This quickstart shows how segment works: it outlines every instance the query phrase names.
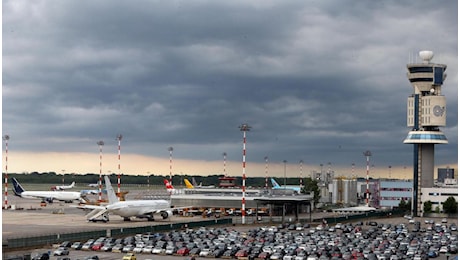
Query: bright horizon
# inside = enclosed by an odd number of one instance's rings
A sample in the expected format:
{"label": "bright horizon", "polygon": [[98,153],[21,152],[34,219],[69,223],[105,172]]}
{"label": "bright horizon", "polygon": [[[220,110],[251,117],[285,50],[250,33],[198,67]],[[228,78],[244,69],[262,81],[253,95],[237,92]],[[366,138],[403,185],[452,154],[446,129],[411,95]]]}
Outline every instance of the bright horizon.
{"label": "bright horizon", "polygon": [[[8,153],[8,166],[6,163],[5,151],[3,153],[2,172],[6,172],[6,166],[8,173],[53,172],[57,174],[68,173],[83,174],[92,173],[97,174],[102,168],[102,174],[119,173],[117,164],[120,164],[121,173],[127,175],[169,175],[171,170],[172,175],[198,175],[202,176],[220,174],[224,174],[224,159],[214,161],[192,160],[185,160],[172,157],[172,163],[166,158],[151,157],[133,154],[121,154],[119,161],[117,154],[103,154],[101,168],[99,154],[89,153],[30,153],[20,152]],[[251,162],[251,156],[246,156],[246,177],[265,177],[267,171],[269,177],[279,178],[284,176],[284,163],[268,161],[268,166],[264,163]],[[370,166],[369,176],[373,178],[383,178],[412,179],[412,165],[384,167],[375,166],[371,156],[369,162]],[[354,162],[355,166],[352,171],[352,163],[348,166],[343,166],[326,163],[322,163],[322,170],[326,172],[330,169],[335,172],[335,177],[342,176],[349,177],[353,175],[357,177],[366,177],[367,168],[365,156],[361,162]],[[316,165],[308,163],[302,163],[302,170],[299,162],[286,162],[286,177],[298,177],[302,173],[302,177],[310,177],[313,171],[321,171],[320,162]],[[225,173],[230,176],[242,176],[242,162],[227,160],[225,164]],[[435,165],[435,178],[438,168],[454,168],[457,177],[458,165],[457,163],[448,165]]]}

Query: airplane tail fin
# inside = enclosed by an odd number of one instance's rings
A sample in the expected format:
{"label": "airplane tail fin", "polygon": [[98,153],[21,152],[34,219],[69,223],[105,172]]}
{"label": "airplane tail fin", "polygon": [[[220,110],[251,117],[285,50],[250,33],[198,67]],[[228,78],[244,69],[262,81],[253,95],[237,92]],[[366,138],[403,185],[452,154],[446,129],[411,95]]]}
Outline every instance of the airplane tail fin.
{"label": "airplane tail fin", "polygon": [[198,185],[194,177],[192,177],[192,183],[194,186],[198,186]]}
{"label": "airplane tail fin", "polygon": [[171,191],[175,190],[174,189],[174,185],[173,187],[172,185],[167,179],[163,179],[165,180],[163,181],[166,187],[166,190]]}
{"label": "airplane tail fin", "polygon": [[13,184],[13,191],[16,196],[21,196],[21,193],[25,191],[23,187],[20,184],[15,178],[12,178]]}
{"label": "airplane tail fin", "polygon": [[272,178],[271,177],[271,182],[273,187],[275,188],[279,188],[281,186]]}
{"label": "airplane tail fin", "polygon": [[191,182],[187,179],[184,179],[184,182],[186,186],[186,188],[191,189],[195,188],[194,187]]}
{"label": "airplane tail fin", "polygon": [[73,188],[75,186],[75,182],[72,182],[70,186],[70,188]]}
{"label": "airplane tail fin", "polygon": [[112,204],[119,201],[108,177],[109,176],[104,176],[105,181],[106,185],[107,194],[108,198],[109,204]]}

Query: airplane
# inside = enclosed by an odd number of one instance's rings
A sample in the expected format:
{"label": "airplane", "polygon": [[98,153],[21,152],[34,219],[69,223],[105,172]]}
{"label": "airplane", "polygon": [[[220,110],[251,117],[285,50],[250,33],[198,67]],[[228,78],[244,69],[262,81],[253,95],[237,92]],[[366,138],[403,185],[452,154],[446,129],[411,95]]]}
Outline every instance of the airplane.
{"label": "airplane", "polygon": [[16,179],[12,177],[13,185],[13,191],[15,195],[22,198],[33,199],[40,199],[45,202],[51,203],[55,200],[63,201],[67,203],[71,203],[75,200],[78,200],[82,202],[86,201],[82,197],[80,192],[62,191],[26,191]]}
{"label": "airplane", "polygon": [[197,186],[196,182],[194,178],[192,180],[194,184],[191,183],[188,179],[184,179],[184,182],[186,186],[186,188],[190,189],[199,188],[215,188],[215,186],[213,185],[206,186],[202,186],[201,183],[198,185]]}
{"label": "airplane", "polygon": [[[99,194],[99,190],[92,189],[90,190],[80,190],[80,193],[83,195],[97,195]],[[103,188],[102,193],[106,194],[107,192],[108,191],[104,189]]]}
{"label": "airplane", "polygon": [[281,189],[294,190],[295,192],[300,194],[301,192],[301,187],[296,185],[291,185],[281,186],[272,178],[271,177],[272,189]]}
{"label": "airplane", "polygon": [[190,182],[188,179],[184,179],[184,183],[185,183],[187,189],[194,189],[195,188],[193,184],[191,183]]}
{"label": "airplane", "polygon": [[179,190],[176,190],[170,182],[166,179],[164,179],[164,183],[169,194],[178,194],[179,192]]}
{"label": "airplane", "polygon": [[88,184],[89,187],[95,187],[95,188],[99,187],[99,184],[97,183],[95,184]]}
{"label": "airplane", "polygon": [[86,215],[87,220],[93,222],[97,221],[100,216],[103,222],[109,222],[109,213],[122,217],[125,221],[129,221],[131,217],[146,218],[150,221],[154,221],[153,214],[160,214],[163,219],[167,219],[173,215],[173,210],[169,202],[165,200],[141,200],[119,201],[108,177],[104,175],[108,199],[108,204],[104,206],[92,205],[87,205],[75,206],[82,209],[92,209],[92,211]]}
{"label": "airplane", "polygon": [[67,185],[53,186],[52,185],[51,190],[55,191],[58,190],[56,191],[61,191],[66,189],[70,189],[74,187],[75,186],[75,182],[73,182],[69,185]]}

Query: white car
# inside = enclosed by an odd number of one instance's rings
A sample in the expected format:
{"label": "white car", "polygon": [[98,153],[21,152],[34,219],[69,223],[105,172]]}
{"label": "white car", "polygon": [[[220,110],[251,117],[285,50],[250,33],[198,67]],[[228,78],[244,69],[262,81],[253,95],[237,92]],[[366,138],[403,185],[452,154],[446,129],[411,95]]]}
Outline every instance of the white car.
{"label": "white car", "polygon": [[148,254],[152,253],[152,251],[154,247],[153,245],[149,245],[145,247],[144,247],[142,251],[142,253],[146,253]]}
{"label": "white car", "polygon": [[202,257],[207,257],[211,252],[212,251],[208,248],[204,248],[200,251],[199,256]]}
{"label": "white car", "polygon": [[151,250],[152,255],[153,254],[160,254],[164,253],[164,249],[161,247],[157,247],[159,246],[155,247]]}

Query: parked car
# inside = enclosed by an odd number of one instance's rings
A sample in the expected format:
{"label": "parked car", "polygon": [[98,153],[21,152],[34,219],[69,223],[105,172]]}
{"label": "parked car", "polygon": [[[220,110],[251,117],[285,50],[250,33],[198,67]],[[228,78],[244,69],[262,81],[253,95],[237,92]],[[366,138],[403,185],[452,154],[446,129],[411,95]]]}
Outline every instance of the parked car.
{"label": "parked car", "polygon": [[185,247],[181,247],[183,248],[178,249],[176,253],[177,254],[183,256],[184,256],[188,255],[190,251],[189,248]]}
{"label": "parked car", "polygon": [[84,243],[78,242],[74,242],[71,246],[72,249],[76,250],[80,250],[82,248],[83,244]]}
{"label": "parked car", "polygon": [[56,249],[53,253],[54,257],[55,256],[69,255],[69,250],[65,247],[60,247]]}
{"label": "parked car", "polygon": [[32,260],[49,260],[50,258],[49,254],[47,253],[41,253],[37,255],[32,258]]}

